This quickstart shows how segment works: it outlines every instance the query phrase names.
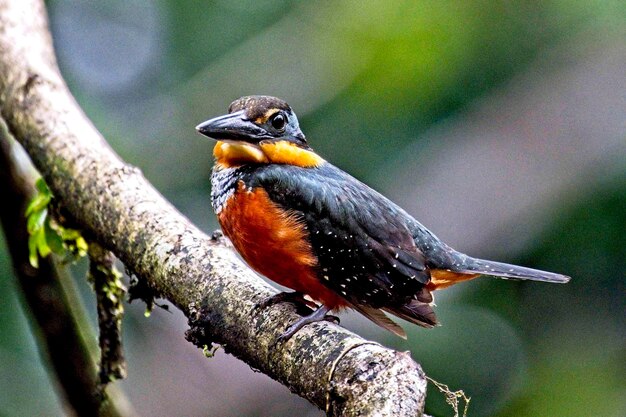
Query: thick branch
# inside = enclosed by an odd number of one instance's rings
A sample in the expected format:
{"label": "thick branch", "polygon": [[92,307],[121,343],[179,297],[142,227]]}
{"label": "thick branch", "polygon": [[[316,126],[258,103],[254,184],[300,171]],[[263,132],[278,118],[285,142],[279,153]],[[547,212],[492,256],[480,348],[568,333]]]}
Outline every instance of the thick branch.
{"label": "thick branch", "polygon": [[421,416],[425,395],[426,381],[420,368],[408,355],[389,350],[329,323],[318,323],[307,326],[285,344],[276,344],[277,337],[298,317],[292,307],[283,305],[257,310],[253,305],[272,294],[272,290],[239,262],[231,250],[218,240],[213,241],[188,222],[146,181],[139,171],[120,160],[84,115],[68,91],[56,66],[42,2],[37,0],[0,0],[0,111],[13,134],[25,148],[57,197],[82,228],[121,259],[127,267],[159,294],[177,306],[189,317],[194,341],[200,344],[218,343],[251,366],[276,379],[301,396],[338,416]]}

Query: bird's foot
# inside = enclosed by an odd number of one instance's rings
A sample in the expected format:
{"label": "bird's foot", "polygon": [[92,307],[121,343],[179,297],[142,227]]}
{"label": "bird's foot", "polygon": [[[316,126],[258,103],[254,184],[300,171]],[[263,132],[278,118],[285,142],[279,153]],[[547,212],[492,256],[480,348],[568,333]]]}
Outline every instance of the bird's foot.
{"label": "bird's foot", "polygon": [[331,310],[327,307],[323,305],[316,309],[313,313],[307,316],[301,318],[293,324],[279,337],[278,342],[284,342],[288,340],[305,325],[321,321],[329,321],[334,323],[338,325],[340,321],[338,317],[331,315],[326,315]]}
{"label": "bird's foot", "polygon": [[300,292],[294,291],[296,292],[281,292],[273,295],[255,304],[255,309],[263,309],[271,306],[276,304],[285,302],[293,304],[303,304],[309,307],[314,308],[316,307],[316,304],[310,300],[306,299],[304,294]]}

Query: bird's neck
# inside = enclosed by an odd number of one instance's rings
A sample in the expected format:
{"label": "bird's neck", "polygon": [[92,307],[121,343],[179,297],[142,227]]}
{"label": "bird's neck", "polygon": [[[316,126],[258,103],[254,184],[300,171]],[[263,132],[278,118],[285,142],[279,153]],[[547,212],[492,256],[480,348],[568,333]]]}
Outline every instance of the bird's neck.
{"label": "bird's neck", "polygon": [[318,167],[326,161],[312,150],[302,148],[288,141],[266,142],[262,142],[257,145],[241,142],[229,142],[217,141],[213,152],[217,163],[225,167],[232,167],[250,164],[285,164],[308,168]]}

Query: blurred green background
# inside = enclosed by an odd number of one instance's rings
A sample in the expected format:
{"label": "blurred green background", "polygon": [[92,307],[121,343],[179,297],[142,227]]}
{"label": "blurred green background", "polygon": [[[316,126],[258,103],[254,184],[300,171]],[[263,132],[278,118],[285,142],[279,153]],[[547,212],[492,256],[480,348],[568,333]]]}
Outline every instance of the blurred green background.
{"label": "blurred green background", "polygon": [[[249,93],[281,96],[292,105],[312,146],[324,157],[391,197],[456,249],[475,255],[564,273],[574,277],[568,285],[510,282],[485,278],[437,294],[438,314],[444,326],[429,331],[408,325],[409,341],[400,341],[353,314],[344,315],[342,325],[386,345],[411,352],[430,377],[472,396],[469,416],[626,416],[626,4],[622,1],[340,1],[220,0],[100,1],[56,0],[47,2],[60,66],[80,104],[122,158],[142,169],[149,180],[190,219],[208,233],[218,227],[208,201],[212,143],[194,132],[195,124],[225,112],[230,101]],[[149,319],[143,318],[143,307],[134,303],[124,323],[130,377],[120,384],[139,413],[152,416],[322,416],[321,411],[221,351],[211,360],[184,340],[185,320],[179,312],[156,311]],[[54,379],[47,376],[28,327],[4,244],[0,247],[0,416],[62,415]],[[437,417],[454,414],[431,384],[426,410]],[[93,299],[79,267],[75,279],[93,319]]]}

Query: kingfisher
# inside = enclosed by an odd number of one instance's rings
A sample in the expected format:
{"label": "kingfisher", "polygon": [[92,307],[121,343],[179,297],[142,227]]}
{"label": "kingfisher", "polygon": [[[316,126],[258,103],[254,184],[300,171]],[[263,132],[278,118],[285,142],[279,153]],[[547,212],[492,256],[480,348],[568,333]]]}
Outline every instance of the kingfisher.
{"label": "kingfisher", "polygon": [[407,336],[402,327],[390,319],[388,313],[428,329],[438,324],[433,307],[433,292],[484,275],[510,279],[565,283],[571,280],[569,276],[503,263],[475,258],[452,249],[404,210],[384,196],[327,161],[310,147],[293,110],[284,100],[269,96],[247,96],[230,103],[228,114],[205,121],[196,127],[198,132],[217,141],[213,152],[215,160],[211,178],[211,202],[223,232],[250,267],[267,278],[295,292],[271,297],[265,305],[289,299],[316,302],[314,311],[288,327],[280,338],[288,339],[306,324],[331,318],[328,312],[354,309],[378,325],[403,338]]}

